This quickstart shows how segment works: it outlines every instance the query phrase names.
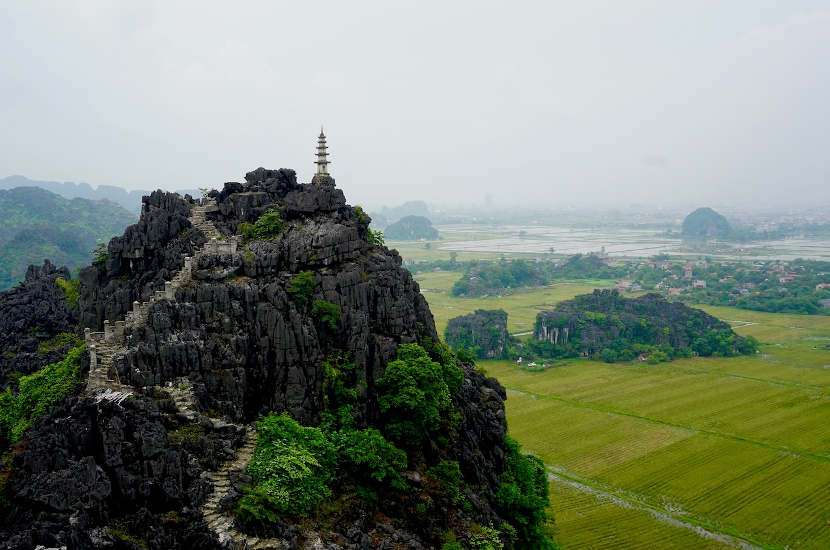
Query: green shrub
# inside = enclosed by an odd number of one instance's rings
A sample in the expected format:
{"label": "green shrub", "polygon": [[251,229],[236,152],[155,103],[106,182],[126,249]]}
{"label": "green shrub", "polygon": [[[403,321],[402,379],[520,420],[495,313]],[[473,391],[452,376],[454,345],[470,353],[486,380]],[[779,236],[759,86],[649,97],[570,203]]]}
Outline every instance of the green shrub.
{"label": "green shrub", "polygon": [[406,469],[407,461],[406,454],[384,438],[378,430],[371,428],[363,430],[348,430],[337,433],[333,436],[336,441],[340,463],[349,474],[360,483],[371,484],[383,483],[397,489],[404,489],[406,485],[400,473]]}
{"label": "green shrub", "polygon": [[243,236],[243,242],[248,242],[254,240],[265,240],[277,238],[283,232],[285,225],[278,210],[271,208],[256,220],[253,224],[246,222],[240,223],[237,232]]}
{"label": "green shrub", "polygon": [[362,223],[367,223],[368,219],[368,217],[365,213],[361,206],[357,205],[354,209],[357,215],[359,223],[364,224]]}
{"label": "green shrub", "polygon": [[93,256],[92,264],[100,269],[104,269],[106,265],[108,258],[108,254],[107,247],[106,243],[99,243],[96,247],[91,253]]}
{"label": "green shrub", "polygon": [[70,332],[64,332],[66,333],[61,333],[52,338],[41,343],[38,349],[38,352],[43,354],[61,350],[68,347],[77,347],[82,343],[78,334]]}
{"label": "green shrub", "polygon": [[257,425],[257,440],[253,459],[247,467],[253,481],[253,486],[240,500],[238,506],[239,518],[244,522],[272,522],[282,515],[306,516],[317,506],[319,502],[330,495],[329,484],[333,477],[336,449],[319,428],[303,427],[289,417],[272,413],[260,420]]}
{"label": "green shrub", "polygon": [[603,361],[607,363],[614,363],[618,358],[617,352],[610,348],[605,348],[601,350],[600,356]]}
{"label": "green shrub", "polygon": [[402,344],[398,349],[398,359],[388,364],[383,377],[378,380],[380,410],[385,420],[385,430],[392,440],[405,446],[418,447],[431,435],[439,431],[451,408],[450,392],[442,374],[442,366],[431,360],[426,351],[416,344]]}
{"label": "green shrub", "polygon": [[313,304],[311,313],[313,317],[319,319],[321,323],[329,329],[335,332],[340,316],[340,306],[324,300],[315,300]]}
{"label": "green shrub", "polygon": [[77,307],[79,298],[79,279],[74,279],[66,280],[58,276],[55,281],[56,285],[62,290],[69,306],[73,308]]}
{"label": "green shrub", "polygon": [[201,438],[204,434],[204,428],[199,422],[193,422],[184,425],[170,434],[170,442],[176,444],[180,444],[192,451],[199,450],[201,446]]}
{"label": "green shrub", "polygon": [[442,376],[452,396],[463,383],[464,376],[463,373],[456,360],[456,356],[448,346],[444,343],[439,341],[435,342],[432,338],[427,336],[422,338],[422,346],[432,359],[440,364],[442,368]]}
{"label": "green shrub", "polygon": [[384,233],[380,230],[376,230],[368,229],[368,242],[373,245],[382,246],[385,244]]}
{"label": "green shrub", "polygon": [[463,505],[467,505],[466,499],[462,491],[464,482],[459,465],[457,461],[442,460],[437,465],[432,467],[427,470],[426,474],[438,481],[443,485],[445,493],[449,502],[454,506]]}
{"label": "green shrub", "polygon": [[325,376],[323,382],[324,411],[321,415],[322,419],[321,424],[325,429],[333,431],[344,428],[350,428],[354,423],[354,407],[357,401],[357,390],[346,382],[354,370],[355,365],[348,360],[348,355],[344,352],[339,351],[329,355],[323,363]]}
{"label": "green shrub", "polygon": [[293,277],[286,291],[300,308],[304,307],[308,302],[312,295],[316,285],[312,271],[302,271]]}
{"label": "green shrub", "polygon": [[26,430],[39,418],[48,412],[63,398],[72,392],[80,381],[81,361],[84,345],[82,344],[69,351],[62,361],[45,366],[35,373],[19,377],[17,393],[12,393],[11,388],[0,394],[0,437],[5,445],[18,441]]}
{"label": "green shrub", "polygon": [[470,529],[470,548],[476,550],[503,550],[504,546],[500,536],[500,532],[492,526],[484,526],[473,524]]}
{"label": "green shrub", "polygon": [[664,362],[668,362],[672,359],[666,353],[660,350],[655,350],[648,355],[647,362],[649,364],[656,364]]}
{"label": "green shrub", "polygon": [[546,510],[548,503],[548,487],[544,464],[538,457],[531,455],[523,455],[517,442],[508,436],[505,440],[505,471],[501,477],[501,482],[495,496],[495,501],[499,512],[514,528],[518,547],[533,550],[546,550],[556,548],[545,525],[548,519]]}

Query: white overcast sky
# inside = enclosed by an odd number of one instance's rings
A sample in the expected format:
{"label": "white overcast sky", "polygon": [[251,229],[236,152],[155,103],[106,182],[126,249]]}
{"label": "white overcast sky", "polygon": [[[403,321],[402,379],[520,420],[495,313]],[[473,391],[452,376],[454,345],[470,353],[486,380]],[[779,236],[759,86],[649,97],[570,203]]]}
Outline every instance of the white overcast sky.
{"label": "white overcast sky", "polygon": [[324,123],[333,159],[332,172],[352,203],[393,204],[408,200],[481,203],[488,194],[494,203],[563,206],[575,204],[626,205],[632,203],[733,205],[830,204],[830,3],[791,0],[495,2],[481,1],[217,2],[7,1],[0,2],[0,177],[20,173],[32,178],[149,188],[218,187],[259,166],[295,168],[302,182],[311,179],[316,135]]}

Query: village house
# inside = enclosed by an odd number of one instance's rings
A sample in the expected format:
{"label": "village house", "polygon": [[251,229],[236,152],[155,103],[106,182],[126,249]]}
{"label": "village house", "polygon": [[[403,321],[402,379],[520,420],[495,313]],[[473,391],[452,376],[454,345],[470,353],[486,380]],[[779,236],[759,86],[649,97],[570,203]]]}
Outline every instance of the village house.
{"label": "village house", "polygon": [[830,283],[820,283],[816,285],[815,289],[816,291],[824,289],[830,289]]}
{"label": "village house", "polygon": [[706,288],[707,285],[705,280],[694,280],[692,284],[693,289],[694,288]]}
{"label": "village house", "polygon": [[627,279],[622,279],[616,281],[615,285],[618,291],[619,290],[625,290],[630,289],[630,288],[634,282],[633,280]]}
{"label": "village house", "polygon": [[680,295],[683,290],[685,289],[676,287],[673,287],[668,289],[669,295],[676,296]]}

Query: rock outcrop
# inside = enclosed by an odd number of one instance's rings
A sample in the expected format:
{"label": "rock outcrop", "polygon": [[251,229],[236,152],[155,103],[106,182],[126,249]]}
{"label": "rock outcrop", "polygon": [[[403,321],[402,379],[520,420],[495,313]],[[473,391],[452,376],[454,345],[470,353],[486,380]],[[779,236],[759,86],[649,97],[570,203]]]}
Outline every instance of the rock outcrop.
{"label": "rock outcrop", "polygon": [[56,278],[70,279],[71,275],[66,267],[57,268],[46,259],[42,266],[30,265],[24,279],[18,286],[0,293],[0,315],[3,325],[0,335],[0,387],[5,386],[7,376],[13,372],[28,374],[50,363],[60,360],[66,350],[62,345],[51,346],[46,351],[40,347],[59,335],[76,329],[78,318],[77,311],[68,305],[64,293],[56,284]]}
{"label": "rock outcrop", "polygon": [[596,290],[590,294],[583,295],[559,303],[554,309],[540,312],[537,316],[534,335],[536,339],[564,349],[571,349],[586,355],[593,355],[608,347],[613,347],[623,338],[626,342],[655,346],[668,345],[675,349],[688,349],[697,338],[706,338],[713,331],[729,334],[737,346],[743,339],[733,332],[728,324],[701,310],[689,307],[682,303],[669,301],[659,294],[651,293],[635,298],[624,298],[615,290]]}
{"label": "rock outcrop", "polygon": [[510,347],[517,343],[507,330],[507,313],[503,310],[477,310],[473,313],[450,319],[445,331],[445,342],[454,350],[466,350],[472,353],[479,359],[502,359],[507,358]]}
{"label": "rock outcrop", "polygon": [[[293,171],[260,169],[247,173],[245,183],[229,183],[202,201],[158,191],[145,198],[140,221],[108,244],[106,259],[80,272],[79,326],[86,330],[90,383],[84,392],[67,400],[35,423],[11,455],[5,492],[8,503],[0,531],[1,549],[33,549],[37,546],[80,548],[145,548],[428,548],[437,546],[450,525],[502,524],[493,499],[505,467],[504,388],[469,365],[462,365],[463,381],[455,396],[456,422],[451,441],[416,452],[406,477],[413,495],[434,490],[434,482],[424,477],[426,468],[440,454],[457,461],[464,477],[467,511],[446,508],[414,521],[411,513],[418,497],[380,497],[375,510],[358,503],[324,525],[288,517],[262,532],[243,533],[230,512],[251,481],[244,471],[252,451],[253,421],[270,412],[285,412],[302,424],[316,426],[325,407],[326,359],[335,351],[350,358],[357,395],[354,422],[357,429],[381,423],[376,386],[401,343],[430,344],[439,341],[428,305],[396,252],[370,243],[367,217],[346,204],[342,191],[331,185],[299,185]],[[254,222],[268,212],[278,212],[286,224],[278,237],[241,244],[238,234],[243,224]],[[300,273],[313,278],[314,290],[301,299],[289,289]],[[315,314],[315,303],[326,303],[340,311],[333,323]],[[94,350],[106,342],[106,358]]]}

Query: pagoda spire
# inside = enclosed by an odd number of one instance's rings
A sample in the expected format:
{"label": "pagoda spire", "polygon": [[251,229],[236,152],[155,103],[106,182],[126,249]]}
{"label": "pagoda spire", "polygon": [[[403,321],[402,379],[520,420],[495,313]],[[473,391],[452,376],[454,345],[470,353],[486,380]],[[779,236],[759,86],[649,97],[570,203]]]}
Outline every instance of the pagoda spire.
{"label": "pagoda spire", "polygon": [[330,163],[328,157],[326,137],[323,130],[322,126],[318,138],[318,142],[316,150],[316,158],[315,163],[317,167],[315,175],[312,180],[312,183],[319,184],[325,184],[334,185],[334,180],[330,175],[328,171],[328,166]]}

